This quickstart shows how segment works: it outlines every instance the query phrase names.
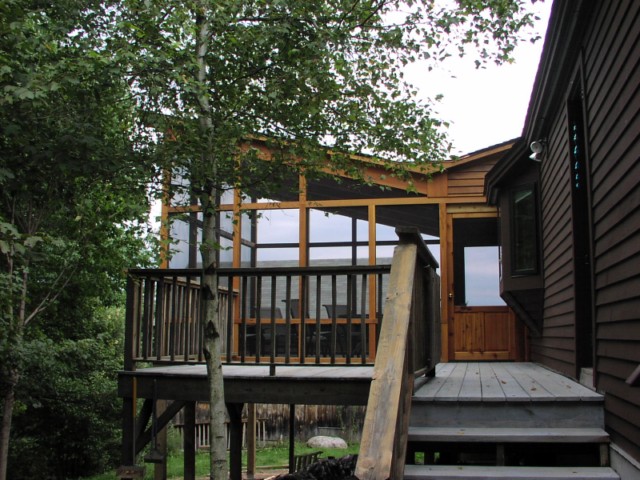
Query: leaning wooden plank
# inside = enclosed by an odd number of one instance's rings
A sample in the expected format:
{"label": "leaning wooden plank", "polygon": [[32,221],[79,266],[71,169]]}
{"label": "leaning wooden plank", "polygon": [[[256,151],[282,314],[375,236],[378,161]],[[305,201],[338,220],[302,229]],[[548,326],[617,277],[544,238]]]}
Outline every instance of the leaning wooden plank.
{"label": "leaning wooden plank", "polygon": [[[403,396],[412,392],[403,391],[403,383],[407,382],[405,361],[407,350],[407,339],[409,330],[415,266],[417,257],[417,248],[415,244],[401,244],[396,248],[393,260],[378,347],[363,430],[359,456],[355,475],[361,480],[385,480],[391,478],[401,478],[404,461],[404,446],[400,449],[397,443],[403,436],[403,432],[397,433],[398,426],[407,429],[406,421],[401,421],[400,416],[404,418],[405,400]],[[393,470],[397,465],[400,470],[399,474]]]}

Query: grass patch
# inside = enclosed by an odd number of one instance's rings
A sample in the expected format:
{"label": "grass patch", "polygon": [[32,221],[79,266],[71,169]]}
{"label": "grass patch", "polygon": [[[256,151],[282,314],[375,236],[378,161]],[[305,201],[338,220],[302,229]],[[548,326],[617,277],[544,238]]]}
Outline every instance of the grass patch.
{"label": "grass patch", "polygon": [[[288,445],[277,445],[279,446],[268,447],[257,449],[256,454],[256,467],[257,471],[267,470],[271,468],[286,468],[288,464],[288,458],[289,452]],[[298,455],[315,452],[320,450],[323,452],[321,458],[335,457],[339,458],[349,454],[353,454],[358,453],[359,444],[350,444],[348,449],[321,449],[308,447],[303,443],[296,443],[295,448],[295,454]],[[182,478],[183,472],[183,456],[181,452],[176,452],[169,455],[167,459],[167,477],[170,479],[177,479]],[[196,453],[196,476],[206,476],[209,472],[209,455],[207,451],[202,451]],[[96,476],[88,477],[88,480],[113,480],[115,477],[115,470],[112,470]],[[146,468],[145,480],[153,480],[154,465],[147,463]],[[243,469],[246,469],[246,451],[243,451]]]}

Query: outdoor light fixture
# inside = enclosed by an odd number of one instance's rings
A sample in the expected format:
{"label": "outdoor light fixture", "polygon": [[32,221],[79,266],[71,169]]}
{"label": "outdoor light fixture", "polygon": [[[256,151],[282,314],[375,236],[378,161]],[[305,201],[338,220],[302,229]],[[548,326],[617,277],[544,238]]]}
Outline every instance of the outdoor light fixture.
{"label": "outdoor light fixture", "polygon": [[529,157],[532,161],[541,162],[544,151],[546,144],[543,139],[534,141],[530,144],[530,148],[532,153]]}

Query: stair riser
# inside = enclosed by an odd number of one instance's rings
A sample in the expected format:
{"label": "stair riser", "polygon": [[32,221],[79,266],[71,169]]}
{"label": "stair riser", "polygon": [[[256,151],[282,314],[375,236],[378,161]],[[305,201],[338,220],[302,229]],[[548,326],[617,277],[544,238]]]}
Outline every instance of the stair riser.
{"label": "stair riser", "polygon": [[473,428],[471,427],[518,428],[604,428],[604,416],[602,406],[598,403],[547,402],[511,403],[463,403],[459,402],[427,403],[414,402],[412,406],[410,425],[415,426]]}
{"label": "stair riser", "polygon": [[569,467],[562,468],[530,467],[473,467],[425,466],[409,466],[405,468],[403,479],[408,480],[497,480],[501,479],[508,480],[562,480],[571,479],[594,480],[620,480],[619,476],[610,468],[591,468]]}

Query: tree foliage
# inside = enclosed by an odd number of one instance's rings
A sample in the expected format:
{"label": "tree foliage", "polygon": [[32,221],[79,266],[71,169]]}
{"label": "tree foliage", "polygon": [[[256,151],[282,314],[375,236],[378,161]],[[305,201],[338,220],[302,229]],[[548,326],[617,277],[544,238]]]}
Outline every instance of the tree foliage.
{"label": "tree foliage", "polygon": [[[13,406],[18,405],[18,413],[44,401],[36,401],[47,386],[71,394],[77,388],[100,390],[99,365],[84,365],[76,360],[81,354],[97,362],[105,360],[89,352],[102,348],[87,326],[95,321],[94,309],[111,304],[122,286],[124,268],[146,260],[139,253],[144,246],[144,222],[148,209],[146,185],[153,177],[143,145],[136,142],[133,104],[118,61],[103,48],[111,21],[111,7],[104,2],[65,0],[54,2],[8,0],[0,4],[0,186],[0,388],[3,418],[0,451],[0,478],[5,478]],[[90,415],[72,417],[65,407],[64,397],[58,397],[58,404],[52,408],[69,427],[74,417],[78,427],[88,428],[95,423]],[[29,416],[22,415],[16,447],[24,446],[24,438],[36,439],[30,428],[37,424],[37,410],[29,409]],[[78,432],[76,456],[88,453],[79,442],[91,443]],[[31,374],[38,372],[51,374],[46,383]],[[85,366],[92,379],[78,373]],[[28,460],[20,457],[15,464],[28,464]],[[90,413],[89,404],[77,408]],[[54,343],[49,335],[58,336]]]}

